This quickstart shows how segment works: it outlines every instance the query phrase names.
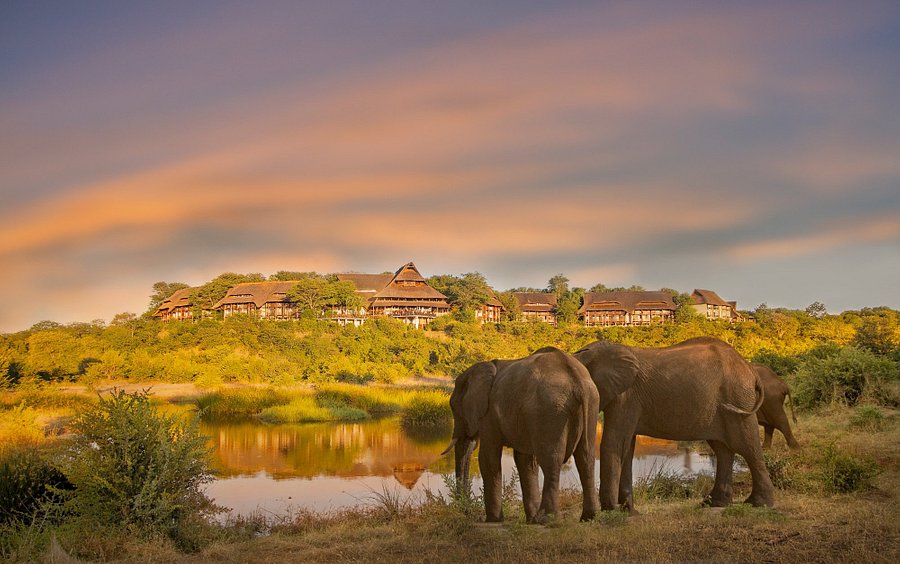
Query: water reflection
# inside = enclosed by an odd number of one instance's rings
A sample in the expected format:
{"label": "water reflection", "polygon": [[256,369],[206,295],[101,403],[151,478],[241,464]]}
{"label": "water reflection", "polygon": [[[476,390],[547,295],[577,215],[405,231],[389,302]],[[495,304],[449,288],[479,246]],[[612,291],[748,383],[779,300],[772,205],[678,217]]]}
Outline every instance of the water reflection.
{"label": "water reflection", "polygon": [[[352,423],[268,425],[253,421],[231,422],[202,422],[201,429],[214,448],[213,469],[218,479],[209,486],[209,494],[220,504],[242,513],[261,509],[275,513],[284,513],[299,509],[326,511],[365,504],[376,493],[395,489],[408,490],[410,496],[422,496],[427,489],[435,493],[446,493],[443,475],[453,472],[453,455],[439,456],[450,440],[451,428],[404,430],[396,417]],[[668,441],[639,437],[636,447],[634,473],[636,477],[646,475],[662,465],[671,471],[712,472],[710,459]],[[572,461],[564,468],[561,483],[564,487],[580,485]],[[511,451],[505,452],[502,463],[505,479],[512,475],[514,467]],[[477,459],[472,461],[475,487],[480,488]],[[600,432],[599,428],[595,443],[599,450]],[[599,476],[599,467],[595,466],[595,475]]]}

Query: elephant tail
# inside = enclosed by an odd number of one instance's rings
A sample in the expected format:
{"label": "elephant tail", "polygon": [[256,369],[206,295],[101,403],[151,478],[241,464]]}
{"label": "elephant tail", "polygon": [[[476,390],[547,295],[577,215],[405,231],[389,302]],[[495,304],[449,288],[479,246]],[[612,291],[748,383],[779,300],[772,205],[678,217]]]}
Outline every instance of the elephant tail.
{"label": "elephant tail", "polygon": [[765,398],[764,390],[760,378],[756,375],[755,382],[755,393],[757,397],[754,407],[749,411],[744,410],[728,403],[723,404],[723,407],[728,410],[741,415],[751,415],[756,413],[760,408]]}
{"label": "elephant tail", "polygon": [[790,391],[788,389],[787,396],[788,402],[790,407],[791,413],[792,418],[794,423],[797,424],[797,419],[795,415],[792,398],[791,397]]}

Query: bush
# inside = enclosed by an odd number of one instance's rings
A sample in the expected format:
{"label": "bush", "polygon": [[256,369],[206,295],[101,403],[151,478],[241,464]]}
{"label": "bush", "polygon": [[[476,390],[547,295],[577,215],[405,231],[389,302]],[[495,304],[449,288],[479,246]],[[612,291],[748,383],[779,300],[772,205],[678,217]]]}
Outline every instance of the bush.
{"label": "bush", "polygon": [[900,376],[900,364],[889,359],[852,347],[844,347],[834,354],[821,358],[812,356],[806,360],[791,379],[794,399],[798,407],[812,409],[831,404],[853,406],[865,399],[877,404],[894,407],[900,400],[897,396],[896,389]]}
{"label": "bush", "polygon": [[45,451],[32,448],[17,448],[5,453],[0,464],[0,525],[5,525],[15,521],[28,525],[45,505],[60,501],[60,491],[70,489],[71,485],[65,477],[49,460],[49,456]]}
{"label": "bush", "polygon": [[820,463],[821,467],[819,479],[826,493],[850,493],[870,489],[878,472],[878,467],[874,462],[867,460],[860,460],[850,454],[840,451],[833,445],[828,445],[822,451]]}
{"label": "bush", "polygon": [[867,405],[865,406],[858,406],[850,419],[850,427],[854,429],[859,429],[864,431],[875,432],[884,430],[886,417],[874,406]]}
{"label": "bush", "polygon": [[208,450],[205,439],[199,434],[195,422],[158,414],[146,392],[130,393],[114,390],[109,397],[101,397],[97,406],[77,417],[72,426],[75,436],[61,464],[62,471],[75,488],[67,504],[77,517],[102,527],[123,528],[146,537],[163,533],[175,538],[181,524],[216,510],[201,487],[212,479],[208,471]]}
{"label": "bush", "polygon": [[634,496],[640,499],[649,500],[678,500],[704,496],[708,480],[706,476],[700,475],[687,475],[680,472],[668,469],[665,464],[659,465],[654,464],[646,476],[636,479],[634,485]]}

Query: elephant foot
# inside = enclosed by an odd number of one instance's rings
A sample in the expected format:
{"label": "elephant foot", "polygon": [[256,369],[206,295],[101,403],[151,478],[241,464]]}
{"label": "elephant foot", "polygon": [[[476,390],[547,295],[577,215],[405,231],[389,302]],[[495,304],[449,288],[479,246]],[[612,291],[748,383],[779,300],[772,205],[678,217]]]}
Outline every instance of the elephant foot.
{"label": "elephant foot", "polygon": [[504,517],[502,514],[498,516],[487,516],[485,520],[486,523],[501,523],[504,521]]}
{"label": "elephant foot", "polygon": [[528,519],[527,524],[544,525],[548,524],[549,522],[553,520],[555,516],[553,514],[539,513],[529,520]]}
{"label": "elephant foot", "polygon": [[755,507],[774,507],[774,499],[768,496],[754,494],[753,493],[743,502],[749,504]]}
{"label": "elephant foot", "polygon": [[592,513],[582,513],[580,520],[582,522],[587,522],[592,521],[596,518],[596,513],[590,512]]}
{"label": "elephant foot", "polygon": [[732,504],[732,500],[730,499],[715,498],[711,496],[708,496],[703,499],[701,503],[701,507],[726,507]]}

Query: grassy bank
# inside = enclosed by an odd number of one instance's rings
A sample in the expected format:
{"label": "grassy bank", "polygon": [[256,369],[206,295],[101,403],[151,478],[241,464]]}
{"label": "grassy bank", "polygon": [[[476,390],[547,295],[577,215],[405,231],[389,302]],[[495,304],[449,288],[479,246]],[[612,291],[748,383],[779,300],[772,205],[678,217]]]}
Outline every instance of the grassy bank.
{"label": "grassy bank", "polygon": [[291,423],[337,421],[350,421],[385,415],[399,414],[406,425],[432,425],[450,422],[451,417],[449,407],[449,390],[445,388],[412,388],[371,386],[334,383],[309,387],[287,388],[263,387],[244,387],[218,390],[199,397],[195,400],[202,417],[212,419],[242,417],[256,417],[268,423]]}
{"label": "grassy bank", "polygon": [[[663,469],[636,485],[636,502],[642,515],[632,518],[620,513],[603,514],[593,523],[579,523],[580,491],[564,491],[558,520],[545,527],[525,525],[521,503],[509,487],[504,496],[506,523],[496,526],[483,525],[483,508],[477,498],[466,503],[435,495],[422,499],[410,499],[404,489],[373,493],[366,507],[333,514],[262,515],[234,520],[224,526],[186,520],[180,537],[137,538],[116,527],[85,528],[69,522],[45,529],[5,529],[12,542],[2,553],[10,561],[50,558],[64,554],[87,559],[118,561],[239,562],[295,562],[384,560],[395,562],[446,561],[562,561],[681,560],[751,561],[894,562],[900,558],[900,513],[896,497],[900,494],[900,413],[884,407],[864,406],[857,408],[827,408],[815,414],[802,414],[796,432],[805,446],[801,451],[789,451],[779,439],[767,458],[777,489],[775,509],[755,508],[738,504],[725,509],[700,509],[701,500],[711,485],[708,477],[676,477]],[[750,476],[737,474],[734,499],[742,499],[750,492]]]}

